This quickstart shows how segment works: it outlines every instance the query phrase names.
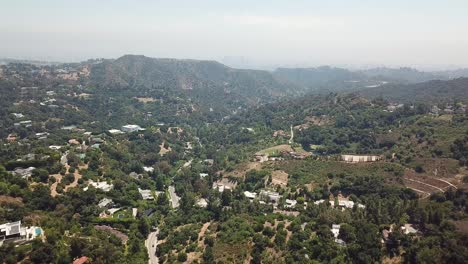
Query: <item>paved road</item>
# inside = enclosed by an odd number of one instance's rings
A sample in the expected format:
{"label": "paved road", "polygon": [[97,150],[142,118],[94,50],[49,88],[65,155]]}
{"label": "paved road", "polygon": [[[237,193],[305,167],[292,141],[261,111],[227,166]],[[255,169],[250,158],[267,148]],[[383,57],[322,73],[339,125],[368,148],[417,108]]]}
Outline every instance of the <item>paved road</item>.
{"label": "paved road", "polygon": [[289,144],[292,144],[293,143],[294,135],[293,127],[291,124],[290,130],[291,136],[289,140]]}
{"label": "paved road", "polygon": [[177,208],[179,207],[179,203],[180,197],[178,197],[175,191],[175,190],[174,186],[169,186],[169,191],[171,203],[173,208]]}
{"label": "paved road", "polygon": [[159,262],[158,258],[156,255],[157,241],[158,243],[157,233],[158,235],[159,230],[156,230],[156,231],[149,234],[147,240],[145,240],[145,245],[147,249],[149,256],[149,264],[158,264]]}

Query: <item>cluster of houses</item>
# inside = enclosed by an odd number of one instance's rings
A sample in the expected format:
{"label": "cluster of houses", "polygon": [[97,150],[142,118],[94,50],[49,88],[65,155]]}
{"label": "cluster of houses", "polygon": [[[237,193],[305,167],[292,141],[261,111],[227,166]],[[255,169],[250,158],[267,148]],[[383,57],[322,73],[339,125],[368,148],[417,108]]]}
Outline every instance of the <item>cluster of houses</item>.
{"label": "cluster of houses", "polygon": [[[341,208],[342,210],[354,208],[355,204],[358,208],[365,208],[365,205],[349,200],[349,197],[347,197],[343,196],[340,192],[340,194],[338,194],[336,198],[332,195],[330,195],[328,202],[332,208]],[[327,200],[322,199],[314,202],[315,206],[323,203]]]}
{"label": "cluster of houses", "polygon": [[278,161],[285,160],[285,158],[290,158],[298,160],[302,160],[306,158],[311,155],[310,153],[306,152],[297,152],[291,151],[293,152],[282,151],[279,156],[270,157],[269,155],[261,153],[256,153],[254,157],[254,161],[262,163],[264,162],[271,161]]}
{"label": "cluster of houses", "polygon": [[[110,199],[108,198],[104,198],[99,201],[97,206],[103,211],[99,214],[99,218],[109,218],[113,217],[116,213],[122,210],[123,209],[119,207],[115,207],[115,206],[114,202]],[[138,213],[138,209],[136,208],[132,208],[132,217],[135,219]],[[117,216],[117,218],[124,218],[126,217],[125,213]]]}
{"label": "cluster of houses", "polygon": [[[280,203],[280,201],[282,197],[278,192],[267,190],[261,190],[259,194],[255,192],[244,191],[243,195],[251,201],[253,201],[258,198],[260,204],[272,204],[275,210]],[[298,201],[290,199],[286,199],[284,205],[285,208],[289,208],[291,209],[296,207]]]}
{"label": "cluster of houses", "polygon": [[[430,113],[437,116],[443,114],[463,114],[467,113],[467,109],[468,110],[466,105],[462,103],[459,103],[455,105],[451,104],[446,104],[445,106],[441,106],[433,105],[430,110]],[[389,112],[393,112],[399,109],[404,107],[404,104],[398,103],[390,103],[386,108],[384,111]],[[410,107],[412,110],[414,107],[412,104]]]}
{"label": "cluster of houses", "polygon": [[431,114],[438,116],[438,115],[443,114],[463,114],[467,113],[468,107],[467,109],[467,105],[460,103],[455,106],[451,104],[447,104],[443,109],[440,108],[436,105],[432,106],[431,110]]}

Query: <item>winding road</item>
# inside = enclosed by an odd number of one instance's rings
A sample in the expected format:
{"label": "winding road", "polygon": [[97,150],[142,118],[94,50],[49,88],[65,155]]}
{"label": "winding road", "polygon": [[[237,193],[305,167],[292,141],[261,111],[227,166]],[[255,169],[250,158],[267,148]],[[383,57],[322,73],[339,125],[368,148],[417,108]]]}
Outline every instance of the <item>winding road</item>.
{"label": "winding road", "polygon": [[158,239],[157,237],[159,230],[158,228],[156,231],[149,234],[147,240],[145,240],[145,245],[147,249],[149,257],[149,264],[158,264],[159,262],[158,258],[156,255],[156,251]]}
{"label": "winding road", "polygon": [[294,135],[293,127],[291,124],[290,129],[291,136],[289,140],[289,144],[292,144],[293,143]]}

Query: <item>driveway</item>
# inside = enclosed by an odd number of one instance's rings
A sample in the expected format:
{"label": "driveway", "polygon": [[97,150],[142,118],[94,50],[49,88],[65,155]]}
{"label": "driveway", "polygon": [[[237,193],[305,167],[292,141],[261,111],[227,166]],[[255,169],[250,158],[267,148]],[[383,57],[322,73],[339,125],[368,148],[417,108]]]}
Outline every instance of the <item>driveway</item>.
{"label": "driveway", "polygon": [[179,207],[179,203],[180,197],[178,197],[175,191],[175,190],[174,186],[169,186],[169,191],[170,197],[172,208],[177,208]]}

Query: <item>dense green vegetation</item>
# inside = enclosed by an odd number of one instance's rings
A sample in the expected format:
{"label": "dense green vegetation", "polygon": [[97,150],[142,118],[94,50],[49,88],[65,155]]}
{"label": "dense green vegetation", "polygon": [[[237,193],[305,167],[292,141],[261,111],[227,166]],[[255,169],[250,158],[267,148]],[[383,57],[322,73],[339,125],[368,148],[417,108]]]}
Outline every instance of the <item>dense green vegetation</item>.
{"label": "dense green vegetation", "polygon": [[[78,257],[86,256],[94,263],[148,263],[148,251],[144,242],[150,233],[157,232],[156,254],[161,263],[371,263],[389,261],[408,263],[464,263],[468,257],[466,227],[468,222],[466,205],[468,121],[463,96],[454,101],[422,102],[401,105],[388,103],[385,96],[369,100],[354,94],[333,93],[311,94],[298,98],[284,97],[305,91],[265,72],[234,70],[214,62],[160,60],[137,56],[126,56],[116,60],[101,60],[53,66],[14,64],[2,67],[0,111],[0,224],[21,220],[24,226],[40,226],[46,235],[16,247],[8,240],[0,248],[0,263],[70,263]],[[333,69],[318,69],[329,73],[331,77],[318,76],[318,81],[333,86],[332,82],[355,76],[347,71],[336,75]],[[376,162],[350,163],[342,161],[341,154],[373,155],[380,158]],[[112,133],[109,129],[119,129],[128,124],[137,124],[145,129],[134,133]],[[79,78],[63,78],[63,72],[79,72]],[[400,228],[408,225],[418,231],[408,233]],[[144,200],[141,191],[152,194],[154,199]],[[444,83],[449,89],[455,81],[460,86],[462,79]],[[109,190],[98,186],[97,182],[111,184]],[[174,194],[180,197],[179,206],[174,208]],[[334,225],[341,225],[335,237],[331,230]],[[459,91],[448,90],[451,98],[459,95]],[[246,198],[245,191],[256,194],[255,198]],[[255,153],[263,156],[264,162],[256,161]],[[30,175],[20,175],[31,166]],[[410,96],[419,96],[419,92],[410,91]],[[100,205],[107,199],[112,200],[110,204]],[[432,111],[437,105],[441,112]]]}

